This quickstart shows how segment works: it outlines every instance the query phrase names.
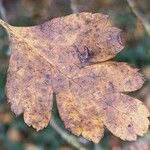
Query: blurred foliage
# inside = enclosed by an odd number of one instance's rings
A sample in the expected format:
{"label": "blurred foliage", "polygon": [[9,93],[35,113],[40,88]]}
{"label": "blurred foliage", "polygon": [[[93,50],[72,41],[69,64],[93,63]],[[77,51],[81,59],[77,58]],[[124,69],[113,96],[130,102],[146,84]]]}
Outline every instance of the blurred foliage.
{"label": "blurred foliage", "polygon": [[[128,5],[126,0],[59,0],[2,0],[0,8],[1,18],[4,18],[1,9],[3,8],[8,22],[13,25],[20,26],[29,26],[39,24],[56,17],[78,12],[86,11],[91,12],[99,12],[104,13],[110,15],[110,19],[111,23],[117,26],[123,30],[123,34],[125,41],[126,46],[124,50],[120,53],[119,53],[115,59],[118,61],[123,61],[127,62],[133,66],[139,67],[143,72],[148,79],[149,79],[145,85],[140,91],[135,93],[136,96],[142,98],[150,110],[150,94],[148,94],[150,91],[150,83],[149,85],[150,77],[150,39],[148,35],[145,31],[140,21],[136,17],[133,13]],[[9,47],[9,43],[7,35],[5,31],[0,27],[0,150],[67,150],[73,150],[74,148],[70,145],[50,126],[42,131],[38,132],[31,128],[26,126],[21,116],[17,118],[10,112],[10,109],[5,99],[5,90],[6,76],[8,65],[9,56],[11,51]],[[100,149],[104,150],[113,149],[130,149],[132,146],[132,142],[123,142],[117,138],[113,137],[110,132],[106,132],[104,137],[98,145],[96,145],[81,138],[79,138],[80,142],[89,150],[96,149],[94,150]],[[150,21],[150,0],[136,0],[137,6],[140,12]],[[59,127],[63,128],[63,125],[59,118],[57,109],[55,104],[53,111],[53,115]],[[139,143],[134,143],[133,147],[138,144]],[[150,149],[149,144],[148,146],[148,150]],[[147,134],[150,136],[150,133]]]}

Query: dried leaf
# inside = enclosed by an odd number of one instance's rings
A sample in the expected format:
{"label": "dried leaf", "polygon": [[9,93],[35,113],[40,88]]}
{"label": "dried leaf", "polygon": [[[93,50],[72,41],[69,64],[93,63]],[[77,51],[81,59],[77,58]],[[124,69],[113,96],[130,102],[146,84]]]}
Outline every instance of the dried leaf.
{"label": "dried leaf", "polygon": [[148,131],[149,121],[147,118],[149,116],[149,112],[142,102],[123,93],[137,90],[144,84],[144,77],[135,69],[126,64],[112,61],[106,61],[112,58],[123,49],[123,45],[121,41],[121,32],[118,28],[112,27],[108,24],[108,16],[97,13],[96,14],[86,13],[81,13],[79,14],[74,14],[64,17],[54,19],[41,25],[30,27],[13,27],[2,21],[1,24],[6,28],[10,35],[10,41],[12,52],[8,71],[7,84],[6,86],[8,102],[10,103],[12,111],[17,115],[23,113],[26,124],[40,130],[47,126],[50,120],[51,116],[52,103],[53,93],[56,93],[57,104],[60,116],[64,123],[66,128],[76,135],[81,135],[87,139],[92,141],[98,143],[103,135],[105,126],[114,134],[124,140],[136,140],[138,134],[141,136]]}

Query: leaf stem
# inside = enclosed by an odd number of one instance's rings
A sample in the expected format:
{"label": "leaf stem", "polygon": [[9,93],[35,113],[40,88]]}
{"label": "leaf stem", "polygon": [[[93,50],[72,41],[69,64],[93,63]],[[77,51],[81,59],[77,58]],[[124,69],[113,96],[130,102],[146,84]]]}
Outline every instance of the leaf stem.
{"label": "leaf stem", "polygon": [[[11,29],[10,30],[10,25],[1,19],[0,20],[0,25],[4,27],[7,31],[10,31]],[[10,32],[8,32],[8,33],[9,33]]]}

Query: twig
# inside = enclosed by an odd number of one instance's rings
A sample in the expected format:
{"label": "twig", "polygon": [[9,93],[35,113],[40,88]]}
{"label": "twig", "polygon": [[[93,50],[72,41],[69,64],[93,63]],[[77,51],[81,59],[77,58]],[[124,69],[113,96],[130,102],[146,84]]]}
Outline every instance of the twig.
{"label": "twig", "polygon": [[66,132],[58,126],[55,122],[53,118],[52,118],[50,122],[51,127],[64,139],[67,143],[80,150],[85,150],[87,149],[83,147],[79,142],[76,137]]}
{"label": "twig", "polygon": [[77,0],[70,0],[70,4],[72,12],[72,13],[76,13],[80,12],[79,7],[78,9],[77,2],[78,4]]}
{"label": "twig", "polygon": [[[5,22],[9,22],[8,21],[6,14],[6,11],[3,5],[2,0],[0,0],[0,15],[2,19],[0,19],[0,25],[1,25],[7,30],[9,29],[9,25]],[[6,52],[6,53],[9,57],[11,53],[10,46]],[[7,33],[8,35],[8,32]]]}
{"label": "twig", "polygon": [[145,29],[148,34],[149,36],[150,34],[150,24],[146,18],[140,13],[136,7],[135,1],[133,0],[127,0],[128,4],[133,12],[136,16],[141,22],[143,25]]}
{"label": "twig", "polygon": [[97,150],[102,150],[101,146],[98,144],[94,144],[94,149]]}
{"label": "twig", "polygon": [[4,21],[8,22],[6,15],[6,12],[2,2],[2,0],[0,0],[0,13],[1,17]]}

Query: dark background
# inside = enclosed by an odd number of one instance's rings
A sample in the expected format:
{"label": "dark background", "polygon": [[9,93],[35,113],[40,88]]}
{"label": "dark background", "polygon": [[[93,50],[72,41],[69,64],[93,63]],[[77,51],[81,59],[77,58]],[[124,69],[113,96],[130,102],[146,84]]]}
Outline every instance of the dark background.
{"label": "dark background", "polygon": [[[131,65],[139,68],[143,73],[147,79],[147,81],[143,87],[143,88],[138,91],[131,94],[143,100],[146,105],[150,110],[150,86],[149,82],[150,78],[150,23],[148,23],[149,31],[146,31],[140,19],[133,12],[126,0],[0,0],[0,15],[2,19],[6,21],[12,25],[19,26],[28,26],[40,24],[44,22],[53,18],[70,14],[84,11],[93,12],[99,12],[104,13],[110,15],[110,22],[123,30],[126,46],[124,50],[117,55],[116,60],[119,61],[123,61],[127,62]],[[6,100],[5,94],[5,90],[6,76],[10,54],[9,41],[6,33],[4,29],[0,27],[0,150],[67,150],[71,150],[76,148],[79,144],[87,149],[96,150],[123,150],[150,150],[150,133],[147,133],[144,137],[140,138],[135,142],[124,142],[119,139],[115,137],[108,131],[106,131],[104,137],[99,144],[94,144],[82,138],[74,137],[68,132],[64,129],[61,121],[60,121],[56,106],[54,106],[53,113],[55,123],[52,128],[50,124],[46,129],[39,132],[37,132],[33,129],[27,126],[23,121],[22,116],[16,118],[11,112]],[[135,0],[135,7],[142,16],[147,22],[150,22],[150,0]],[[67,140],[71,138],[71,142]]]}

